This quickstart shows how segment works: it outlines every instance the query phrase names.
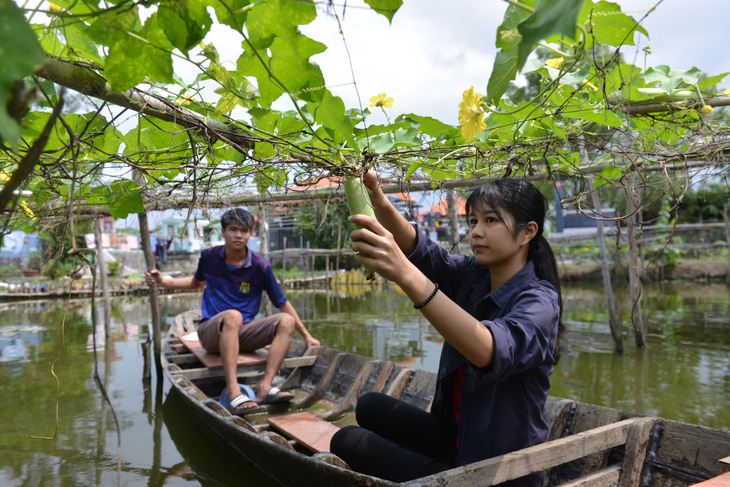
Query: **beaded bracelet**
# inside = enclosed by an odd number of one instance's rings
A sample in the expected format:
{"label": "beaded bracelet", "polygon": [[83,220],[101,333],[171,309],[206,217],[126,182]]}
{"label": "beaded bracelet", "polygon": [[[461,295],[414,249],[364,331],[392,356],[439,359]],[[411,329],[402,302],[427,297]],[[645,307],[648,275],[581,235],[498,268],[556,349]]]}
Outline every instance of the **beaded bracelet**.
{"label": "beaded bracelet", "polygon": [[439,284],[435,282],[435,287],[433,291],[429,297],[422,303],[420,305],[416,304],[413,305],[414,309],[418,310],[422,308],[428,304],[435,296],[439,289]]}

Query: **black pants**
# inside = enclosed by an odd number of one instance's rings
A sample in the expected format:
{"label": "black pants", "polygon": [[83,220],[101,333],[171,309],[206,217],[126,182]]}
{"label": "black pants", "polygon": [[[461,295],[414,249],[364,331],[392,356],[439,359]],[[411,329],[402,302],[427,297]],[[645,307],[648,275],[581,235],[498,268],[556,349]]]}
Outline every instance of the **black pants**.
{"label": "black pants", "polygon": [[338,431],[332,439],[330,450],[345,461],[353,470],[392,481],[401,482],[425,476],[448,469],[455,452],[456,444],[455,432],[441,419],[430,413],[381,393],[367,393],[359,399],[356,408],[356,418],[359,426],[347,426]]}

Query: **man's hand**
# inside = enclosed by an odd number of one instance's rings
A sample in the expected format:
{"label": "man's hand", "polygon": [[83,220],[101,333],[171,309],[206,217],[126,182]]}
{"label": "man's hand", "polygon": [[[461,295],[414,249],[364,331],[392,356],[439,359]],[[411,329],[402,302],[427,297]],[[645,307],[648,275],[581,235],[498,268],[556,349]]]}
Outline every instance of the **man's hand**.
{"label": "man's hand", "polygon": [[321,345],[320,341],[314,338],[310,335],[309,337],[305,338],[305,343],[307,348],[309,348],[315,346],[319,346]]}
{"label": "man's hand", "polygon": [[152,286],[156,282],[159,288],[163,286],[161,286],[163,279],[163,277],[158,269],[154,269],[145,273],[145,281],[148,286]]}

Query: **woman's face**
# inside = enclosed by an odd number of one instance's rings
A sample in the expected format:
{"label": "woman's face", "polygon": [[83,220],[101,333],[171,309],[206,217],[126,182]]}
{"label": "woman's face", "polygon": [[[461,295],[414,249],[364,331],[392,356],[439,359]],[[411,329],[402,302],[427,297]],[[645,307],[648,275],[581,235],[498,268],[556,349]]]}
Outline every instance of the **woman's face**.
{"label": "woman's face", "polygon": [[472,209],[468,217],[470,227],[469,236],[470,246],[478,263],[492,267],[496,265],[511,263],[517,259],[526,261],[527,247],[521,243],[520,231],[515,238],[513,234],[514,220],[505,212],[500,210],[501,216],[489,206],[482,205]]}

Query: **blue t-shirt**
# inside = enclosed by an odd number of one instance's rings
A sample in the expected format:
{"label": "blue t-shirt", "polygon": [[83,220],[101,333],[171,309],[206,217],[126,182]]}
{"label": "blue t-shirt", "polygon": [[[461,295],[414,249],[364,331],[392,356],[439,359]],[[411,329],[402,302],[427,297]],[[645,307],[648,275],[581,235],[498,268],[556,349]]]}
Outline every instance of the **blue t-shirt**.
{"label": "blue t-shirt", "polygon": [[286,303],[287,299],[278,283],[268,262],[257,253],[249,249],[247,257],[242,267],[236,267],[225,262],[225,246],[217,246],[202,250],[194,277],[198,281],[205,281],[206,284],[202,299],[202,313],[203,319],[208,319],[221,312],[231,309],[237,310],[242,313],[244,323],[251,321],[259,313],[263,290],[266,291],[272,303],[276,308],[280,308]]}
{"label": "blue t-shirt", "polygon": [[[544,408],[550,387],[549,377],[555,365],[559,315],[558,295],[551,284],[536,277],[532,260],[500,288],[492,291],[489,269],[471,257],[451,255],[431,241],[424,233],[418,231],[416,248],[409,258],[424,274],[439,285],[443,292],[491,331],[494,339],[494,357],[491,365],[481,368],[470,363],[447,341],[442,350],[432,412],[458,428],[454,416],[454,384],[458,370],[463,368],[464,374],[459,405],[458,444],[454,465],[463,465],[544,442],[548,432],[548,422]],[[540,485],[540,473],[529,480],[515,483],[521,485]]]}

